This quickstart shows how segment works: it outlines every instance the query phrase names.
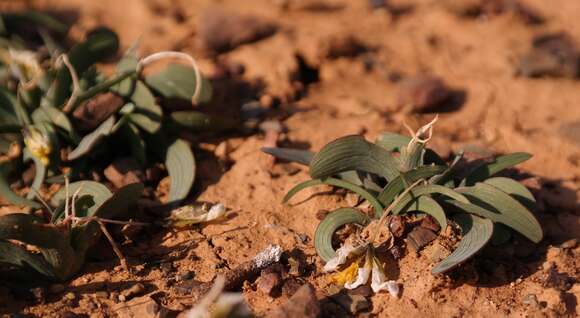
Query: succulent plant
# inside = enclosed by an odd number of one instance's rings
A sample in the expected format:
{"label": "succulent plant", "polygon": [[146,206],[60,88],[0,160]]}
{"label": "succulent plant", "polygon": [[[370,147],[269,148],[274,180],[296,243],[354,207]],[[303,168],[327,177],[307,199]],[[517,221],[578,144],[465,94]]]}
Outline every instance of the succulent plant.
{"label": "succulent plant", "polygon": [[[221,131],[238,127],[237,120],[215,117],[195,110],[175,111],[163,106],[176,101],[199,104],[211,100],[211,86],[202,77],[193,59],[184,53],[174,52],[161,52],[139,59],[131,48],[121,59],[113,75],[107,76],[96,68],[96,63],[109,59],[117,54],[119,43],[118,37],[111,29],[99,28],[88,33],[84,41],[73,45],[65,54],[59,42],[68,29],[54,18],[34,12],[0,15],[0,153],[7,154],[16,143],[24,150],[2,164],[0,178],[0,195],[13,204],[40,207],[38,203],[31,200],[44,182],[62,183],[66,174],[73,180],[88,179],[92,170],[105,167],[118,157],[133,157],[141,170],[160,162],[164,164],[171,178],[169,202],[177,203],[189,194],[195,178],[195,158],[188,142],[180,137],[182,132]],[[8,175],[20,174],[29,160],[34,162],[36,175],[26,199],[12,192],[7,181]],[[157,73],[143,75],[143,68],[162,58],[184,58],[192,67],[180,64],[170,64]],[[41,31],[28,34],[22,27],[31,25]],[[36,35],[35,41],[24,41],[20,35]]]}
{"label": "succulent plant", "polygon": [[[36,215],[20,213],[8,214],[0,217],[0,266],[0,272],[8,272],[7,278],[37,282],[41,280],[56,281],[64,281],[70,278],[79,271],[84,263],[88,249],[96,243],[100,237],[101,230],[97,222],[119,216],[127,211],[129,207],[136,203],[143,190],[143,185],[139,183],[127,185],[112,193],[102,184],[92,181],[80,181],[71,184],[68,190],[62,189],[53,196],[51,202],[56,208],[50,222]],[[76,212],[72,216],[64,217],[66,208]],[[66,196],[66,191],[75,192],[76,200]]]}
{"label": "succulent plant", "polygon": [[461,228],[462,238],[453,253],[432,268],[432,273],[437,274],[446,272],[465,262],[483,248],[494,237],[499,242],[509,236],[509,229],[518,232],[533,242],[540,242],[543,235],[542,228],[533,213],[535,209],[535,199],[528,189],[514,179],[494,175],[532,157],[526,153],[516,153],[500,156],[480,164],[464,175],[457,167],[463,156],[459,153],[449,165],[426,145],[431,136],[434,122],[419,129],[412,137],[391,133],[382,133],[374,144],[357,135],[343,137],[329,143],[316,153],[300,150],[281,148],[263,148],[265,152],[280,158],[309,165],[309,172],[312,179],[301,183],[292,188],[283,199],[284,203],[300,191],[308,187],[324,184],[353,191],[369,203],[373,211],[371,215],[352,207],[340,208],[328,214],[320,223],[315,233],[315,245],[318,255],[326,262],[336,255],[332,244],[333,234],[342,226],[351,223],[366,225],[383,217],[383,213],[394,215],[419,212],[432,216],[444,230],[450,219]]}

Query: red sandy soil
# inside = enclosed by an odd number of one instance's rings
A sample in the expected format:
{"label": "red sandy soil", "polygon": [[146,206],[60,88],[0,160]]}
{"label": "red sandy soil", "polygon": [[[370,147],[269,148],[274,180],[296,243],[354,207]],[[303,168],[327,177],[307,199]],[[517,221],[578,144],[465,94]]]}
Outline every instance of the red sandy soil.
{"label": "red sandy soil", "polygon": [[[280,144],[316,150],[333,139],[348,134],[362,134],[371,141],[382,131],[404,132],[403,121],[415,128],[431,119],[433,114],[411,114],[397,104],[395,77],[424,73],[438,75],[452,88],[463,93],[465,101],[456,109],[440,114],[432,144],[437,151],[447,153],[467,147],[499,153],[525,151],[535,155],[520,168],[540,178],[535,193],[541,195],[544,211],[541,216],[547,238],[537,246],[524,242],[486,251],[450,277],[435,277],[429,272],[434,263],[429,257],[437,247],[437,241],[418,254],[409,251],[400,262],[389,265],[389,274],[403,286],[400,300],[383,293],[371,297],[372,308],[361,316],[398,317],[547,317],[574,316],[580,312],[579,247],[563,248],[561,243],[580,236],[580,81],[572,79],[533,79],[515,76],[516,59],[529,49],[531,39],[540,33],[564,31],[580,43],[580,2],[529,0],[522,2],[545,17],[545,24],[529,25],[513,12],[470,18],[456,16],[439,1],[390,1],[399,9],[410,5],[410,10],[371,10],[363,0],[288,1],[289,9],[283,10],[278,0],[235,1],[135,0],[118,1],[40,0],[27,2],[28,7],[60,13],[74,23],[71,36],[78,39],[92,27],[105,24],[118,32],[124,49],[140,38],[142,55],[162,50],[182,50],[198,58],[205,74],[216,77],[222,65],[242,64],[246,71],[237,79],[258,88],[256,98],[267,95],[283,101],[272,113],[282,118],[287,130]],[[192,299],[180,293],[172,277],[191,270],[195,281],[208,282],[221,272],[250,259],[269,244],[279,244],[285,249],[300,248],[316,269],[301,280],[313,283],[320,299],[325,297],[330,284],[312,244],[319,210],[351,205],[343,194],[312,195],[328,188],[305,190],[288,205],[281,204],[281,197],[295,184],[309,178],[305,168],[284,162],[271,166],[271,158],[261,152],[263,135],[227,139],[231,164],[226,170],[212,154],[220,141],[202,143],[198,152],[197,200],[224,203],[230,211],[228,220],[185,231],[154,233],[122,248],[134,264],[133,273],[123,271],[114,257],[88,263],[81,275],[64,285],[65,291],[48,295],[42,303],[17,298],[0,308],[0,312],[17,312],[42,317],[67,317],[73,313],[101,317],[115,316],[116,294],[140,282],[162,307],[178,312],[190,307]],[[251,14],[275,22],[279,28],[273,36],[241,46],[212,58],[199,47],[198,20],[205,7],[217,4],[235,14]],[[261,293],[249,282],[242,291],[251,307],[260,316],[287,300],[287,296],[272,298]],[[330,57],[332,42],[353,38],[368,50],[354,56]],[[564,288],[547,287],[555,271],[572,284]],[[318,81],[303,83],[308,74],[301,62],[318,71]],[[524,297],[535,294],[538,306],[525,304]],[[175,270],[164,272],[158,261],[170,262]],[[65,299],[68,292],[75,293],[75,300]],[[527,250],[534,257],[520,257]],[[226,96],[234,92],[216,90]],[[245,100],[236,100],[238,107]]]}

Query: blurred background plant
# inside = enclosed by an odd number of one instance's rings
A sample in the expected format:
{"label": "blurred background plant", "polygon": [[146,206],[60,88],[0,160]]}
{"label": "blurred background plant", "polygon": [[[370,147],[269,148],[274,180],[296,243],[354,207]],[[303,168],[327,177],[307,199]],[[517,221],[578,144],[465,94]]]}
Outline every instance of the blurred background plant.
{"label": "blurred background plant", "polygon": [[[209,102],[212,94],[209,82],[203,79],[193,57],[179,52],[158,52],[144,58],[138,58],[136,44],[121,56],[112,74],[106,75],[97,64],[109,63],[118,56],[119,40],[114,31],[101,27],[88,32],[83,41],[68,46],[67,26],[50,16],[36,12],[0,14],[0,196],[4,204],[21,207],[30,213],[12,213],[0,217],[0,263],[7,264],[12,277],[34,278],[40,277],[54,281],[67,280],[81,268],[88,250],[98,239],[103,231],[114,245],[102,222],[118,217],[129,219],[128,210],[144,193],[144,184],[157,189],[164,170],[169,174],[170,182],[166,203],[173,208],[189,195],[194,184],[196,169],[195,158],[189,141],[180,135],[204,132],[216,133],[240,127],[238,120],[212,116],[193,110],[193,106]],[[143,68],[162,59],[184,61],[188,64],[168,63],[157,72],[144,75]],[[175,112],[168,105],[176,103],[190,105]],[[221,215],[226,211],[222,204]]]}

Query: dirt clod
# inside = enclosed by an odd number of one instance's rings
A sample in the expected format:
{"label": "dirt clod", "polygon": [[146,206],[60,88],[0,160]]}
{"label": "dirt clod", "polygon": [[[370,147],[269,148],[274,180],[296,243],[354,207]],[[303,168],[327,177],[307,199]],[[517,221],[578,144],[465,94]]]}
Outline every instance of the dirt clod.
{"label": "dirt clod", "polygon": [[580,64],[579,61],[580,56],[577,48],[569,35],[562,33],[556,34],[548,34],[539,36],[534,39],[532,45],[532,49],[520,59],[518,67],[518,73],[524,76],[531,77],[542,77],[546,76],[576,78],[578,74]]}
{"label": "dirt clod", "polygon": [[276,31],[276,26],[263,18],[247,14],[242,15],[226,11],[217,7],[211,7],[202,12],[198,25],[200,43],[203,48],[211,52],[220,53],[233,49],[241,44],[253,42],[262,39],[271,35]]}
{"label": "dirt clod", "polygon": [[75,124],[80,130],[85,131],[94,130],[100,124],[123,106],[124,102],[120,96],[110,92],[98,94],[92,98],[78,106],[73,113],[73,117],[75,118]]}
{"label": "dirt clod", "polygon": [[125,301],[139,295],[144,293],[146,289],[144,285],[140,283],[137,283],[130,287],[130,288],[123,291],[121,293],[118,298],[122,301]]}
{"label": "dirt clod", "polygon": [[415,252],[419,252],[422,248],[437,238],[437,236],[434,232],[429,229],[419,226],[411,231],[408,235],[408,241],[409,245]]}
{"label": "dirt clod", "polygon": [[403,79],[399,84],[397,94],[399,106],[403,107],[409,111],[421,113],[434,111],[451,97],[451,91],[443,81],[441,78],[430,75],[419,75]]}
{"label": "dirt clod", "polygon": [[277,293],[282,281],[280,274],[276,272],[265,272],[263,271],[261,275],[257,281],[257,288],[266,295],[273,296]]}
{"label": "dirt clod", "polygon": [[305,284],[297,290],[292,297],[287,302],[276,309],[268,313],[265,317],[272,318],[285,318],[296,317],[313,318],[318,317],[320,311],[320,307],[314,291],[314,287],[309,284]]}
{"label": "dirt clod", "polygon": [[146,296],[144,297],[135,298],[129,301],[121,303],[117,305],[112,310],[117,314],[119,318],[148,317],[159,317],[160,311],[160,307],[158,303],[151,297]]}
{"label": "dirt clod", "polygon": [[138,182],[142,182],[145,178],[145,177],[136,160],[132,158],[121,158],[116,160],[104,170],[105,177],[117,188],[120,188],[126,185]]}

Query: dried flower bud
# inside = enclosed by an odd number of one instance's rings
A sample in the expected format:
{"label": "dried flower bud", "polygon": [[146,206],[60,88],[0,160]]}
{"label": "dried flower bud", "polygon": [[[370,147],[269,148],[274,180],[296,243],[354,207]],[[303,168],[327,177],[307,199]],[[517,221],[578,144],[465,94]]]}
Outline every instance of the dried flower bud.
{"label": "dried flower bud", "polygon": [[33,126],[27,126],[23,131],[24,142],[26,146],[34,157],[38,158],[44,165],[48,165],[50,161],[49,157],[52,150],[50,139],[36,128]]}

